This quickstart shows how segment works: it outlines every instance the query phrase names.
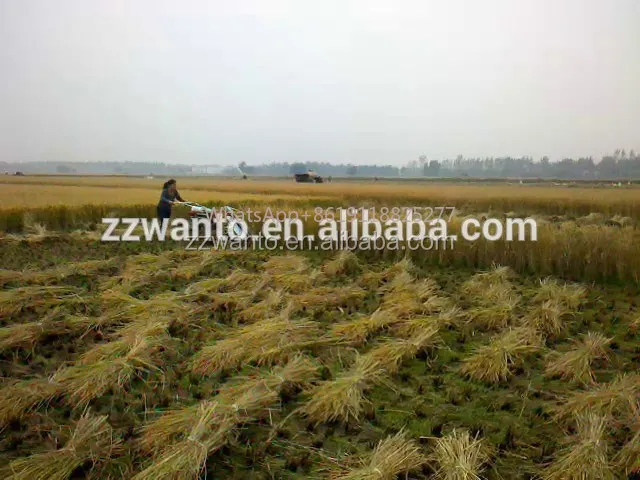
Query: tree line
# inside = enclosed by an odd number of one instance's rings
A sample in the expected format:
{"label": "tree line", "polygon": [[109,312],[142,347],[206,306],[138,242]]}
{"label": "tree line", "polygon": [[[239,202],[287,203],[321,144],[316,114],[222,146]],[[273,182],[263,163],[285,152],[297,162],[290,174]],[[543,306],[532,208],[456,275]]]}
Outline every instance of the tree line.
{"label": "tree line", "polygon": [[536,161],[532,157],[526,156],[517,158],[511,157],[466,158],[460,155],[453,159],[429,159],[425,154],[403,166],[335,164],[327,162],[276,162],[255,166],[249,165],[245,162],[240,163],[238,167],[230,167],[221,173],[236,176],[239,170],[246,175],[263,176],[287,176],[312,170],[324,176],[346,177],[350,176],[367,177],[438,177],[505,178],[509,177],[524,178],[583,179],[640,179],[640,155],[631,150],[618,149],[612,154],[603,156],[598,162],[593,157],[565,158],[558,162],[552,162],[546,156]]}
{"label": "tree line", "polygon": [[612,154],[604,156],[597,161],[592,157],[568,158],[551,162],[548,156],[535,160],[531,157],[476,157],[466,158],[460,155],[452,159],[433,159],[424,154],[402,166],[386,165],[359,165],[324,162],[274,162],[250,166],[246,161],[234,166],[204,166],[150,162],[120,162],[116,161],[106,162],[0,162],[0,171],[9,174],[19,171],[26,173],[63,174],[141,175],[180,176],[218,174],[236,177],[240,175],[255,176],[290,176],[312,170],[325,177],[376,177],[409,178],[425,177],[438,178],[522,178],[596,180],[640,180],[640,155],[633,150],[616,149]]}

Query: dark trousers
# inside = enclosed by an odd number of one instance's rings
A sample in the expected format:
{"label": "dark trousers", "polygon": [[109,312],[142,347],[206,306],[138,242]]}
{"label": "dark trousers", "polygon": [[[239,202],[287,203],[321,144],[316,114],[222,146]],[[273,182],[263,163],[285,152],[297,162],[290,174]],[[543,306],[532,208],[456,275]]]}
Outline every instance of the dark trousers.
{"label": "dark trousers", "polygon": [[169,219],[170,219],[171,215],[171,206],[169,205],[159,204],[157,207],[157,216],[160,222],[162,222],[164,218]]}

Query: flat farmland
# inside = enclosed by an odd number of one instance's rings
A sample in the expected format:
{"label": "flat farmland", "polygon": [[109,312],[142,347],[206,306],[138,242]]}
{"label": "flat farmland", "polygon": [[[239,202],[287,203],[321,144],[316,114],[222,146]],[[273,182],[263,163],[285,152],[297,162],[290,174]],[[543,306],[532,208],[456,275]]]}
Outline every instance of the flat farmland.
{"label": "flat farmland", "polygon": [[341,182],[312,185],[278,181],[177,178],[183,197],[210,205],[305,211],[329,207],[456,206],[453,228],[466,218],[532,216],[538,223],[538,240],[458,242],[454,249],[439,251],[187,251],[181,242],[101,242],[103,216],[154,216],[162,180],[113,177],[11,177],[1,178],[0,243],[0,475],[14,479],[309,479],[632,479],[640,470],[640,326],[638,206],[640,195],[636,188]]}

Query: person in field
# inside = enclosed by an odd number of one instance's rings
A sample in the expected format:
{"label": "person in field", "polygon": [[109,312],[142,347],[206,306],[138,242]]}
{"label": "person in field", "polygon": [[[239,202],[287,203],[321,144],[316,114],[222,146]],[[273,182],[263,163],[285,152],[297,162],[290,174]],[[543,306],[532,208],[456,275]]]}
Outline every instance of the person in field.
{"label": "person in field", "polygon": [[170,219],[172,207],[176,202],[183,202],[185,201],[179,194],[177,190],[177,184],[175,179],[171,179],[164,183],[160,199],[157,208],[157,212],[158,218],[161,222],[165,219]]}

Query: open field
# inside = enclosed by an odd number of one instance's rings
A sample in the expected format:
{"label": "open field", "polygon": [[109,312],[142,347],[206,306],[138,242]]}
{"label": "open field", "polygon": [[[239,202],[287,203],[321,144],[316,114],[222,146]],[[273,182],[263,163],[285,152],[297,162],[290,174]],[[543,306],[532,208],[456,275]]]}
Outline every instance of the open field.
{"label": "open field", "polygon": [[319,206],[457,206],[454,227],[466,216],[531,215],[539,221],[538,242],[479,241],[436,252],[345,252],[187,251],[177,242],[101,243],[99,219],[108,215],[154,216],[159,180],[115,178],[14,177],[0,180],[6,198],[0,218],[0,478],[27,479],[303,479],[624,479],[640,472],[640,241],[640,191],[635,189],[571,188],[533,186],[356,184],[300,185],[286,182],[178,180],[183,197],[207,203],[304,211]]}
{"label": "open field", "polygon": [[[246,180],[217,180],[205,177],[180,179],[179,186],[183,197],[210,205],[231,204],[236,207],[263,211],[267,209],[313,213],[316,208],[339,207],[456,207],[455,223],[470,214],[480,218],[514,216],[535,218],[538,223],[538,242],[489,242],[459,243],[454,252],[440,252],[414,256],[414,262],[422,264],[487,268],[495,262],[513,267],[517,272],[542,276],[553,275],[566,279],[586,281],[640,281],[640,261],[640,188],[575,188],[532,186],[377,184],[297,184],[293,182]],[[103,217],[154,217],[159,192],[157,180],[116,177],[8,177],[0,179],[1,187],[6,195],[0,210],[0,232],[15,234],[44,230],[50,232],[81,230],[98,231]],[[176,206],[174,215],[184,215],[185,211]]]}
{"label": "open field", "polygon": [[[258,179],[240,180],[219,180],[213,177],[180,178],[178,187],[185,198],[192,197],[198,201],[223,202],[227,193],[234,200],[255,195],[265,195],[288,198],[331,198],[336,205],[355,206],[363,202],[405,206],[424,205],[438,206],[444,205],[481,211],[523,212],[531,213],[586,215],[590,213],[616,214],[640,218],[640,188],[633,186],[619,188],[591,187],[585,186],[569,188],[552,186],[455,184],[377,183],[372,181],[352,183],[298,184],[291,180],[267,181]],[[30,186],[18,191],[22,198],[14,202],[9,196],[0,208],[37,206],[28,201],[27,192],[42,192],[56,204],[104,203],[104,199],[113,199],[109,202],[114,205],[145,202],[156,204],[162,180],[153,179],[118,177],[0,177],[0,185],[9,192],[18,185]],[[65,195],[63,190],[52,189],[53,186],[93,187]],[[94,188],[106,188],[112,195],[105,193]]]}
{"label": "open field", "polygon": [[[41,185],[21,184],[3,184],[2,189],[4,198],[0,209],[5,210],[13,208],[33,208],[49,206],[117,205],[138,204],[155,204],[159,198],[158,186],[148,187],[129,187],[125,188],[114,186],[109,188],[94,186],[45,184]],[[235,192],[231,190],[210,192],[203,189],[186,190],[191,201],[200,202],[210,202],[214,200],[225,203],[242,202],[293,201],[299,199],[294,194],[277,194],[272,196],[264,193]],[[318,199],[325,200],[331,197],[319,195]]]}

